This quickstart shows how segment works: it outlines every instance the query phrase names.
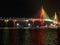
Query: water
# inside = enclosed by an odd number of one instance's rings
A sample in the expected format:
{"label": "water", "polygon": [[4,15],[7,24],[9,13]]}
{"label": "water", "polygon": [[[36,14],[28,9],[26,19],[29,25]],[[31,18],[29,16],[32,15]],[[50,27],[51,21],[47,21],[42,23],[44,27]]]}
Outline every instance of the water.
{"label": "water", "polygon": [[57,45],[58,33],[57,31],[59,30],[55,29],[51,29],[47,28],[46,30],[45,28],[45,45]]}
{"label": "water", "polygon": [[32,29],[28,28],[19,28],[21,29],[14,28],[8,29],[10,28],[4,28],[0,29],[0,45],[58,45],[59,44],[60,45],[59,43],[60,41],[60,35],[59,37],[60,32],[59,29],[55,29],[45,28],[30,28]]}
{"label": "water", "polygon": [[31,45],[44,45],[44,41],[45,43],[44,38],[44,29],[35,28],[37,29],[33,29],[29,30],[31,31]]}

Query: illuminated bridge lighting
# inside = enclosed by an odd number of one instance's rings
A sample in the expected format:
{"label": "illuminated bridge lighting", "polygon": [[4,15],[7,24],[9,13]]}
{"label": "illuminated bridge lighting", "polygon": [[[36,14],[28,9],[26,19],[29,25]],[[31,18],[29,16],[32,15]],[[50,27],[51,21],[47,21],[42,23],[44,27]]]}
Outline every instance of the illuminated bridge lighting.
{"label": "illuminated bridge lighting", "polygon": [[20,24],[18,23],[15,25],[20,26]]}
{"label": "illuminated bridge lighting", "polygon": [[28,24],[29,28],[31,25],[29,22]]}
{"label": "illuminated bridge lighting", "polygon": [[10,20],[5,20],[3,21],[8,22]]}
{"label": "illuminated bridge lighting", "polygon": [[[3,20],[2,17],[0,18],[0,27],[5,27],[5,22],[7,25],[6,26],[8,27],[8,24],[11,25],[11,27],[18,27],[21,28],[22,27],[22,28],[25,28],[25,29],[29,27],[35,27],[35,28],[46,27],[46,28],[51,28],[52,27],[52,28],[55,28],[55,27],[60,27],[60,23],[58,19],[57,14],[56,14],[56,11],[54,15],[55,15],[52,21],[46,12],[46,11],[44,10],[43,5],[40,10],[37,12],[37,14],[33,16],[35,18],[8,18],[6,19],[4,18]],[[12,23],[10,24],[9,21],[11,22],[12,21]],[[13,25],[13,26],[12,26]]]}
{"label": "illuminated bridge lighting", "polygon": [[20,24],[18,23],[16,23],[16,27],[19,28],[20,26]]}
{"label": "illuminated bridge lighting", "polygon": [[43,6],[41,8],[35,16],[33,16],[34,18],[45,19],[50,19],[50,18],[44,9]]}
{"label": "illuminated bridge lighting", "polygon": [[55,15],[53,20],[55,21],[53,22],[59,23],[59,20],[57,15],[55,11]]}
{"label": "illuminated bridge lighting", "polygon": [[31,29],[32,25],[33,24],[28,23],[28,27],[30,27]]}
{"label": "illuminated bridge lighting", "polygon": [[43,24],[44,20],[42,19],[27,19],[33,22],[38,21],[42,22]]}
{"label": "illuminated bridge lighting", "polygon": [[13,20],[13,22],[16,22],[18,20]]}
{"label": "illuminated bridge lighting", "polygon": [[[52,27],[50,25],[53,24],[54,27],[56,27],[56,26],[58,27],[59,26],[60,27],[60,24],[58,24],[58,22],[55,21],[50,19],[35,19],[36,18],[28,19],[28,18],[27,19],[21,20],[21,18],[20,19],[11,19],[11,20],[10,19],[4,19],[4,20],[2,20],[0,19],[0,27],[2,27],[2,26],[5,27],[5,22],[7,22],[7,25],[6,25],[7,27],[10,27],[11,26],[11,27],[19,27],[20,29],[21,27],[24,28],[25,27],[26,28],[26,27],[29,27],[29,28],[35,27],[35,28],[46,27],[48,28]],[[9,22],[11,22],[11,24]],[[32,21],[32,20],[34,20]],[[4,22],[4,21],[6,21]],[[34,21],[34,22],[33,21]],[[4,26],[3,25],[4,25]],[[14,26],[13,26],[14,25]]]}

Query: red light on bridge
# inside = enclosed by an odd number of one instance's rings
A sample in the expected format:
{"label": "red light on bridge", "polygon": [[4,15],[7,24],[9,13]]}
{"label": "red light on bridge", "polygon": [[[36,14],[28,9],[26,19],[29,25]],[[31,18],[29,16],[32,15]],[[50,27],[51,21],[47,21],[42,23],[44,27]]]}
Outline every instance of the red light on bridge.
{"label": "red light on bridge", "polygon": [[28,19],[34,23],[36,21],[40,21],[38,22],[44,23],[44,20],[42,19]]}

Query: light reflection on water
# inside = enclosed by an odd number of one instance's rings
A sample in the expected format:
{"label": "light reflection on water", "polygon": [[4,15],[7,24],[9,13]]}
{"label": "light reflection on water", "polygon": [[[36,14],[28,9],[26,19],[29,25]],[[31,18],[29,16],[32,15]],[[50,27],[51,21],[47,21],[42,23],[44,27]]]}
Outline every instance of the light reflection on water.
{"label": "light reflection on water", "polygon": [[18,29],[14,27],[15,28],[8,29],[10,28],[6,29],[8,28],[4,28],[2,29],[1,27],[0,32],[0,45],[57,45],[58,43],[58,38],[59,38],[58,34],[59,30],[58,29],[54,29],[46,28],[47,29],[43,28],[34,28],[36,29],[32,28],[33,29],[27,28],[20,28]]}

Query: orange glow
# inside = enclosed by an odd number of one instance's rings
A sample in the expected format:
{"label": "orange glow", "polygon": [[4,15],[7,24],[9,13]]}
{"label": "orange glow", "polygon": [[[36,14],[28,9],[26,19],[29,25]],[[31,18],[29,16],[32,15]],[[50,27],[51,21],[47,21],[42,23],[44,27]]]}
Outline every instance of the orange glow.
{"label": "orange glow", "polygon": [[42,5],[40,16],[40,18],[43,18],[44,14],[44,10]]}
{"label": "orange glow", "polygon": [[43,5],[40,10],[38,12],[34,17],[35,18],[43,19],[44,13]]}
{"label": "orange glow", "polygon": [[18,20],[13,20],[13,22],[16,22]]}

